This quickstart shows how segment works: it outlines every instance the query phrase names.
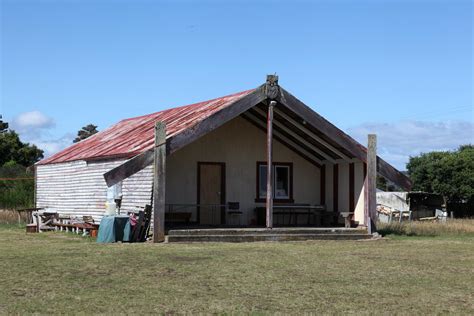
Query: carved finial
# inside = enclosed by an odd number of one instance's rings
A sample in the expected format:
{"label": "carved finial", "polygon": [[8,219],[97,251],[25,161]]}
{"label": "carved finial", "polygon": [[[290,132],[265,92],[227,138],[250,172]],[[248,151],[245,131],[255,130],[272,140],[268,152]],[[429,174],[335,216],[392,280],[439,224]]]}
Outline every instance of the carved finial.
{"label": "carved finial", "polygon": [[278,81],[278,77],[275,73],[274,75],[267,75],[267,77],[265,89],[266,96],[270,99],[274,99],[278,96],[279,90]]}

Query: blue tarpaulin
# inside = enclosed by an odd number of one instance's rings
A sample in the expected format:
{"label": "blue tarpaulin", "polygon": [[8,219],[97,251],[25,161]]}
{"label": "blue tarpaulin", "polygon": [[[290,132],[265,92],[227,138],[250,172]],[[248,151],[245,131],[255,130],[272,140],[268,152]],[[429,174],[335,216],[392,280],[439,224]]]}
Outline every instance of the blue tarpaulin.
{"label": "blue tarpaulin", "polygon": [[97,243],[111,243],[119,241],[128,242],[129,240],[131,227],[129,217],[126,215],[115,215],[111,216],[104,216],[101,221],[98,232]]}

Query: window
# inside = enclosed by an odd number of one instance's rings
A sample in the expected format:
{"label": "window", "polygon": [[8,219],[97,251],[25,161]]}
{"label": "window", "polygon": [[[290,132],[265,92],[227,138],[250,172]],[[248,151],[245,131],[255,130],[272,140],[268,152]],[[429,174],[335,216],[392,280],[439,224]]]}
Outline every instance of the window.
{"label": "window", "polygon": [[[272,186],[273,194],[273,198],[278,201],[282,201],[291,202],[293,197],[292,196],[292,163],[273,163],[273,181]],[[262,162],[257,162],[257,197],[256,201],[261,202],[265,201],[266,197],[267,167],[266,163]]]}

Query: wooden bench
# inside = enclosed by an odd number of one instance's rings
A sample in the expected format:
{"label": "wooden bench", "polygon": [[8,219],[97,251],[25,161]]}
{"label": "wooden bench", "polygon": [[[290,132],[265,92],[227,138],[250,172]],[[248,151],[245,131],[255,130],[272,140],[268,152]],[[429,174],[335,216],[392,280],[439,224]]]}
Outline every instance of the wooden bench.
{"label": "wooden bench", "polygon": [[84,236],[89,232],[91,236],[96,235],[99,225],[94,222],[93,216],[83,216],[82,222],[77,222],[73,223],[71,217],[65,216],[60,216],[55,223],[51,224],[56,228],[54,229],[62,231],[65,230],[66,232],[70,231],[79,234],[81,231]]}
{"label": "wooden bench", "polygon": [[350,228],[351,226],[352,221],[352,217],[354,214],[354,212],[340,212],[340,215],[344,218],[345,224],[345,228]]}
{"label": "wooden bench", "polygon": [[325,210],[324,206],[317,205],[303,204],[299,204],[293,203],[295,204],[278,204],[273,206],[273,215],[283,215],[283,223],[285,215],[289,215],[289,220],[288,224],[290,225],[295,224],[293,225],[298,225],[298,218],[300,215],[307,216],[307,225],[310,225],[311,221],[311,216],[315,216],[316,212],[321,212]]}

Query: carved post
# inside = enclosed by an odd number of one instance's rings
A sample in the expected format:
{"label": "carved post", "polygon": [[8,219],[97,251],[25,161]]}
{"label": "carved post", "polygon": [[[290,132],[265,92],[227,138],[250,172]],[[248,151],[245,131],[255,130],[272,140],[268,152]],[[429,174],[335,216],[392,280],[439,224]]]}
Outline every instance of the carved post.
{"label": "carved post", "polygon": [[166,184],[165,180],[166,176],[166,124],[163,122],[156,122],[155,127],[155,138],[154,161],[154,167],[153,172],[154,176],[153,189],[153,217],[154,221],[153,226],[153,242],[155,243],[165,241],[165,228],[164,224],[165,218],[165,188]]}
{"label": "carved post", "polygon": [[272,146],[273,138],[273,110],[277,103],[273,101],[278,95],[279,91],[278,80],[278,76],[274,75],[268,75],[265,88],[265,93],[268,99],[271,100],[268,107],[267,120],[267,175],[266,198],[266,227],[271,229],[273,226],[273,150]]}

